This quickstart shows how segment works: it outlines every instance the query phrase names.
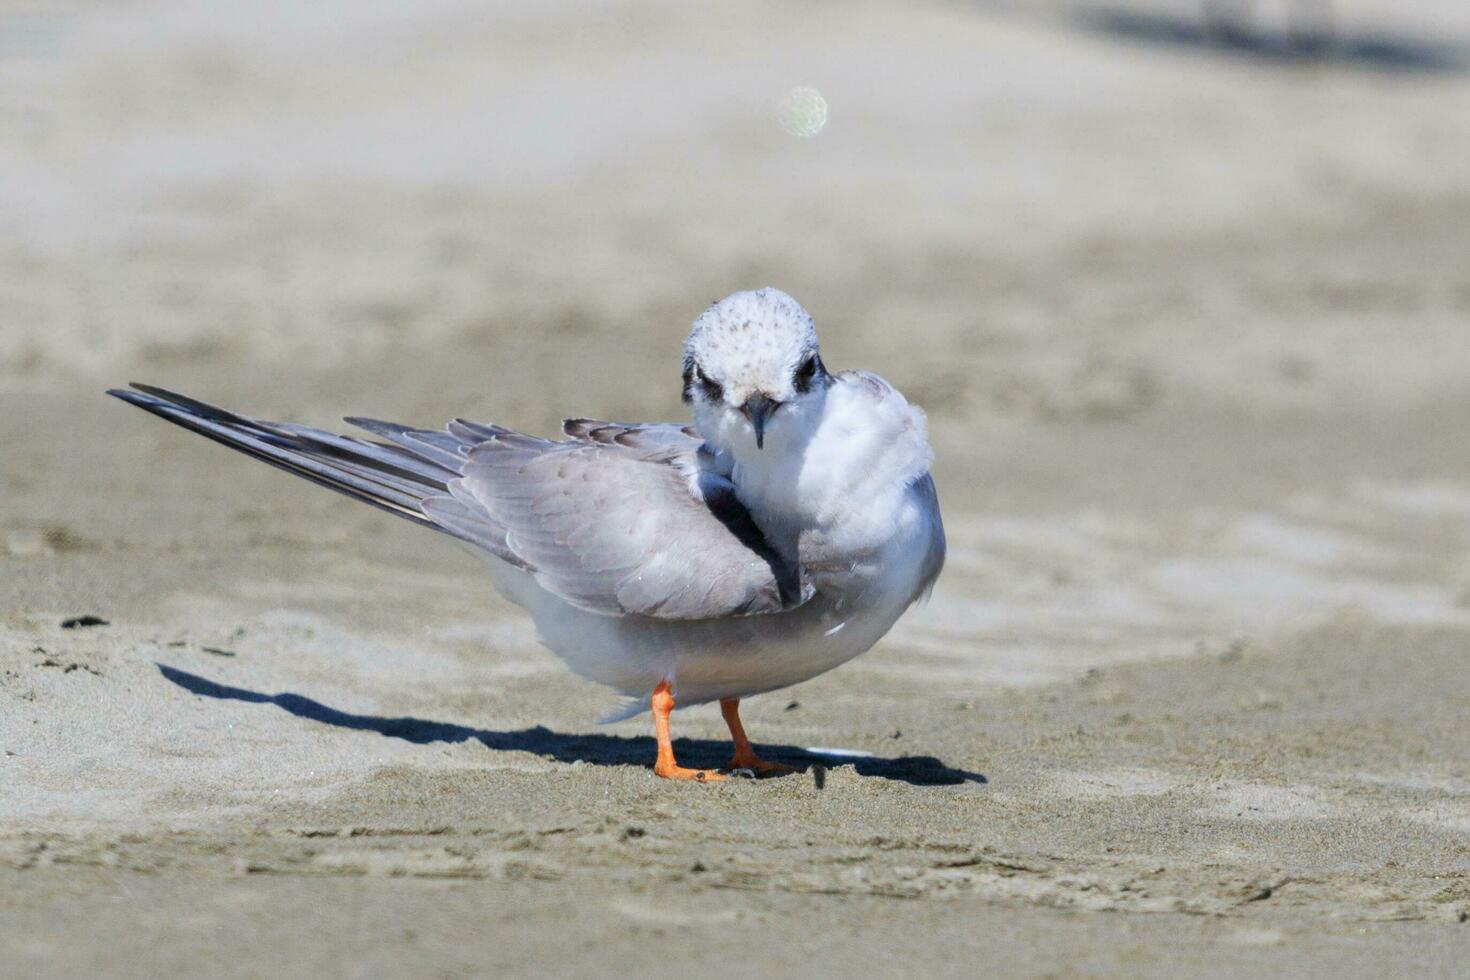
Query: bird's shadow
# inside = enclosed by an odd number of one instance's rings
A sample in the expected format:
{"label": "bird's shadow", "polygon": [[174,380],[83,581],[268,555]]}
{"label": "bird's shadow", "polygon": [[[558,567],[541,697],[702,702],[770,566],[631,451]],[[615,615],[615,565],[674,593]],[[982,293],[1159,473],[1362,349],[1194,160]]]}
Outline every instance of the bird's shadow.
{"label": "bird's shadow", "polygon": [[[418,744],[477,741],[494,750],[529,752],[563,762],[581,762],[605,766],[649,765],[655,748],[652,738],[597,734],[558,734],[540,726],[512,731],[497,731],[411,717],[384,717],[343,712],[295,693],[270,694],[227,686],[165,664],[155,664],[166,679],[193,694],[204,697],[274,705],[298,717],[343,728],[368,731]],[[985,775],[948,766],[932,756],[905,756],[894,758],[831,756],[794,746],[760,743],[760,752],[764,758],[804,767],[851,765],[859,775],[901,781],[916,785],[946,785],[987,782]],[[717,768],[728,758],[730,747],[727,741],[678,739],[675,743],[681,763]]]}

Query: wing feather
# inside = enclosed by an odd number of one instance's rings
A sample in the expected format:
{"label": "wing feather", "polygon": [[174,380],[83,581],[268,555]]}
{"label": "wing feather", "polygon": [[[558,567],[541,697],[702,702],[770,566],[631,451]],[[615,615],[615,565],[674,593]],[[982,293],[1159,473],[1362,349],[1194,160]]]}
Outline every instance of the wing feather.
{"label": "wing feather", "polygon": [[558,443],[526,437],[493,439],[471,449],[457,493],[473,495],[493,522],[507,528],[507,545],[529,565],[543,585],[582,608],[678,619],[693,619],[781,611],[803,601],[798,572],[769,549],[732,493],[696,493],[689,478],[700,442],[675,426],[569,426],[573,440]]}
{"label": "wing feather", "polygon": [[693,430],[673,424],[632,425],[577,418],[564,424],[567,441],[549,441],[498,426],[456,419],[441,431],[357,417],[345,420],[386,441],[381,442],[250,418],[162,389],[139,385],[110,393],[152,413],[296,475],[466,541],[528,572],[545,588],[578,608],[604,614],[696,619],[776,612],[802,604],[812,593],[798,571],[770,547]]}

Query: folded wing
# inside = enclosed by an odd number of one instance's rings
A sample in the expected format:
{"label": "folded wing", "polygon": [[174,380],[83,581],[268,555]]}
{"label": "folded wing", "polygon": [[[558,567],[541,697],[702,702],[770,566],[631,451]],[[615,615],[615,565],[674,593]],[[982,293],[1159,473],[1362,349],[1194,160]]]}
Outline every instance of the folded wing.
{"label": "folded wing", "polygon": [[804,600],[797,573],[771,550],[724,478],[702,472],[699,459],[701,440],[676,426],[627,426],[577,420],[566,424],[569,441],[554,442],[514,433],[501,434],[469,450],[460,479],[449,484],[451,502],[427,501],[424,511],[434,518],[441,510],[484,514],[490,524],[505,531],[505,547],[548,589],[582,609],[674,619],[695,619],[782,611]]}
{"label": "folded wing", "polygon": [[675,425],[625,425],[581,419],[566,422],[564,442],[540,439],[501,427],[456,420],[444,430],[427,430],[368,419],[347,419],[385,441],[347,437],[301,426],[257,420],[154,387],[134,386],[135,390],[109,392],[170,421],[312,481],[474,544],[532,575],[541,586],[576,607],[602,614],[697,619],[776,612],[799,605],[811,596],[797,570],[771,550],[728,482],[705,463],[698,434]]}

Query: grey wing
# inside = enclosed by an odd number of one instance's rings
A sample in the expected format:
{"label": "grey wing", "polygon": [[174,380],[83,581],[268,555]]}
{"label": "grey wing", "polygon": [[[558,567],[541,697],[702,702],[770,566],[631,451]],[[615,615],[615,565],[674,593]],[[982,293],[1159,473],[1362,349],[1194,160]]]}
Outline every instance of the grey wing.
{"label": "grey wing", "polygon": [[704,441],[693,428],[672,423],[621,423],[582,418],[564,420],[562,427],[565,434],[574,440],[605,445],[614,445],[640,450],[647,458],[672,461],[701,449]]}
{"label": "grey wing", "polygon": [[156,387],[137,385],[108,393],[250,456],[409,520],[465,540],[530,573],[545,588],[574,605],[597,613],[695,619],[780,611],[801,604],[813,592],[769,546],[725,479],[708,466],[698,436],[676,425],[631,426],[581,420],[567,423],[568,442],[545,441],[499,426],[457,420],[439,431],[368,419],[346,419],[387,441],[363,440],[292,424],[261,421]]}
{"label": "grey wing", "polygon": [[699,438],[675,426],[623,426],[577,420],[566,425],[571,442],[551,442],[514,433],[497,436],[469,450],[460,479],[450,483],[451,502],[425,501],[425,512],[437,520],[440,509],[482,514],[490,527],[504,529],[500,544],[546,588],[575,606],[595,612],[687,620],[776,612],[797,606],[812,594],[802,588],[797,569],[782,560],[767,544],[726,481],[699,468]]}

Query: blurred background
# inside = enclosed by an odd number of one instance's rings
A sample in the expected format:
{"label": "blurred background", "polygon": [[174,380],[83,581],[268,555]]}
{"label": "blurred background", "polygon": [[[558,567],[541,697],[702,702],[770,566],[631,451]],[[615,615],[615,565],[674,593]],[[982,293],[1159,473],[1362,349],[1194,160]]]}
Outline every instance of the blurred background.
{"label": "blurred background", "polygon": [[[261,416],[335,427],[349,413],[435,426],[456,415],[551,433],[562,416],[678,420],[680,341],[708,303],[736,289],[778,285],[814,314],[829,366],[876,369],[928,412],[952,551],[934,600],[852,666],[748,709],[753,738],[928,754],[992,782],[929,812],[862,784],[882,829],[935,812],[1009,850],[1068,855],[1077,874],[1106,880],[1116,840],[1145,840],[1195,908],[1237,901],[1186,876],[1202,858],[1233,868],[1388,868],[1320,897],[1344,915],[1447,919],[1470,907],[1429,878],[1470,826],[1463,681],[1470,592],[1470,7],[1464,0],[1086,0],[470,2],[1,3],[0,10],[0,649],[4,652],[0,809],[15,828],[114,819],[322,822],[436,792],[446,819],[472,822],[485,800],[454,795],[488,765],[560,771],[581,754],[610,763],[561,782],[561,806],[594,821],[604,791],[641,794],[642,721],[615,726],[626,752],[528,741],[384,737],[382,718],[556,733],[592,730],[606,695],[566,675],[486,585],[474,560],[411,527],[212,447],[103,397],[102,388],[144,380]],[[296,692],[349,715],[300,719],[262,702]],[[144,834],[128,860],[210,864]],[[237,690],[204,698],[159,674],[155,661]],[[1091,750],[1070,737],[1088,711],[1108,735]],[[279,870],[290,846],[260,843],[252,859]],[[56,623],[84,613],[112,625],[62,634]],[[719,719],[692,713],[684,731],[719,737]],[[1326,834],[1320,821],[1361,819],[1356,834]],[[1120,793],[1142,825],[1111,825]],[[1137,721],[1176,702],[1187,717]],[[1139,661],[1161,672],[1114,676]]]}
{"label": "blurred background", "polygon": [[[1462,435],[1470,403],[1470,8],[1456,0],[1180,0],[975,3],[429,3],[8,4],[0,17],[0,341],[12,550],[48,552],[68,535],[97,542],[178,533],[239,546],[305,521],[321,534],[420,541],[341,500],[306,492],[120,412],[98,389],[134,379],[170,386],[249,412],[328,425],[350,412],[436,425],[455,414],[550,432],[563,415],[679,419],[678,342],[706,304],[738,288],[779,285],[814,313],[831,365],[877,369],[929,411],[960,572],[981,578],[950,594],[963,603],[1015,579],[1016,568],[989,565],[996,529],[969,516],[1105,510],[1162,521],[1171,507],[1195,537],[1200,506],[1249,512],[1312,491],[1341,496],[1377,479],[1423,486],[1467,476]],[[78,501],[106,492],[117,502],[90,531],[74,525]],[[263,495],[233,523],[219,507],[242,483]],[[1313,585],[1297,598],[1337,603],[1342,595]],[[159,476],[158,487],[129,488],[126,472]],[[1233,574],[1216,569],[1209,580],[1229,597]],[[1463,568],[1436,569],[1467,589]]]}
{"label": "blurred background", "polygon": [[[362,378],[358,409],[399,408],[426,422],[457,410],[545,429],[560,412],[677,416],[677,340],[706,303],[739,287],[777,284],[814,312],[835,364],[878,366],[928,408],[944,441],[959,450],[972,426],[1124,420],[1187,409],[1256,415],[1415,404],[1466,379],[1459,343],[1470,307],[1466,201],[1470,191],[1470,8],[1456,0],[1199,0],[883,3],[271,3],[238,7],[194,3],[6,4],[0,11],[0,304],[0,379],[43,391],[133,377],[218,387],[210,372],[252,373],[246,408],[306,390],[295,378]],[[796,85],[820,91],[830,119],[814,138],[792,137],[779,125],[780,99]]]}

